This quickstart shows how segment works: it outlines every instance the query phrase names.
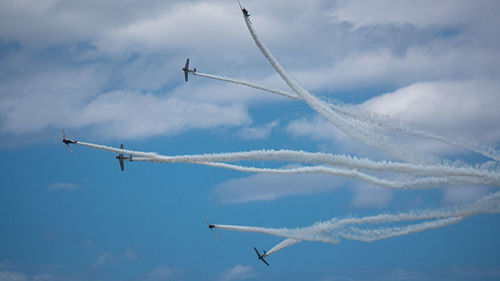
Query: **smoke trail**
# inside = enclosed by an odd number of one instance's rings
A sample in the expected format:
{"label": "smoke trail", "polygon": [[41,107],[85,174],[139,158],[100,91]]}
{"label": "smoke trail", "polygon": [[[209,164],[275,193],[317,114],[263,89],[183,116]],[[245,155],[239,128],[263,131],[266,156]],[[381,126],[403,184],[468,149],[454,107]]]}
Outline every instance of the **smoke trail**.
{"label": "smoke trail", "polygon": [[[413,233],[421,232],[429,229],[438,228],[457,223],[465,218],[462,217],[450,217],[452,218],[447,218],[415,224],[399,227],[384,227],[372,229],[362,229],[354,227],[346,228],[336,233],[338,236],[348,240],[355,240],[365,242],[372,242],[378,240],[407,235]],[[266,254],[266,257],[285,248],[301,242],[301,240],[287,238],[269,250]]]}
{"label": "smoke trail", "polygon": [[371,123],[384,128],[418,137],[425,138],[437,141],[471,151],[482,155],[493,160],[500,161],[500,152],[491,147],[484,145],[477,145],[447,138],[428,132],[411,128],[409,125],[400,120],[372,112],[366,111],[362,109],[348,108],[343,107],[331,104],[332,108],[354,119],[367,123]]}
{"label": "smoke trail", "polygon": [[286,247],[293,245],[294,245],[300,242],[300,240],[290,239],[286,239],[280,243],[276,245],[267,252],[266,251],[266,256],[268,256],[281,250]]}
{"label": "smoke trail", "polygon": [[[449,208],[431,209],[427,209],[405,213],[395,214],[383,214],[375,216],[369,216],[360,218],[334,219],[324,222],[320,222],[308,227],[291,229],[283,228],[270,228],[246,226],[224,225],[215,225],[216,228],[234,231],[258,233],[271,235],[288,239],[295,240],[315,241],[335,244],[340,242],[340,238],[364,241],[366,242],[419,232],[429,229],[441,227],[457,223],[465,218],[482,213],[500,213],[500,191],[485,196],[468,205],[458,206]],[[389,227],[379,227],[379,224],[384,223],[389,224],[398,223],[415,220],[432,220],[430,221],[403,226]],[[361,229],[354,225],[372,224],[378,226],[372,229]],[[285,243],[286,240],[278,244],[280,249],[286,247],[288,243],[292,244],[291,240]]]}
{"label": "smoke trail", "polygon": [[359,124],[345,118],[344,118],[314,96],[309,93],[286,73],[269,51],[262,43],[255,32],[248,18],[244,18],[248,29],[249,30],[254,41],[262,53],[267,59],[271,65],[282,78],[296,93],[300,97],[313,109],[338,128],[352,137],[362,141],[367,144],[378,149],[385,151],[397,158],[416,163],[425,163],[430,161],[430,159],[425,159],[421,156],[418,157],[412,153],[403,149],[396,145],[391,143],[387,137],[377,135],[367,131],[358,129]]}
{"label": "smoke trail", "polygon": [[463,217],[450,217],[452,218],[437,219],[437,220],[399,227],[368,229],[350,228],[349,231],[339,233],[339,237],[340,236],[345,239],[362,241],[365,242],[372,242],[378,240],[385,239],[397,236],[402,236],[407,235],[413,233],[421,232],[430,229],[437,228],[450,225],[455,224],[463,220]]}
{"label": "smoke trail", "polygon": [[[347,156],[322,153],[310,153],[299,151],[279,150],[281,151],[268,150],[232,153],[176,156],[163,156],[155,153],[124,150],[117,148],[78,141],[77,144],[97,149],[134,156],[133,161],[144,161],[166,163],[185,163],[200,164],[246,172],[284,174],[317,173],[356,178],[375,185],[392,188],[422,188],[444,184],[478,184],[500,186],[500,175],[491,171],[460,167],[453,167],[441,165],[423,165],[391,162],[385,161],[377,162],[367,159],[363,159]],[[314,166],[291,169],[273,169],[246,167],[216,162],[220,161],[240,161],[243,160],[278,161],[320,162],[335,165],[348,167],[352,169],[364,169],[378,171],[390,171],[409,174],[414,176],[429,175],[434,176],[415,180],[411,182],[395,182],[377,178],[355,170],[338,169],[324,166]]]}
{"label": "smoke trail", "polygon": [[321,166],[303,167],[284,169],[266,168],[246,167],[242,166],[215,162],[201,162],[200,164],[212,167],[216,167],[240,171],[242,172],[261,173],[286,175],[287,174],[299,174],[318,173],[330,175],[346,177],[358,179],[373,185],[395,189],[419,189],[432,187],[436,187],[442,184],[464,184],[460,181],[454,181],[450,179],[442,177],[432,177],[416,179],[412,181],[401,182],[382,179],[354,170],[339,169]]}
{"label": "smoke trail", "polygon": [[109,146],[95,144],[79,141],[78,140],[75,144],[85,146],[91,148],[108,151],[109,152],[126,154],[134,156],[149,158],[153,159],[159,157],[159,155],[153,152],[144,152],[129,150],[111,147]]}
{"label": "smoke trail", "polygon": [[[407,124],[398,119],[393,118],[376,113],[353,107],[348,108],[327,102],[324,102],[334,110],[348,117],[361,122],[373,124],[384,128],[418,137],[434,140],[474,152],[494,160],[500,161],[500,152],[491,147],[483,145],[476,145],[446,138],[432,133],[412,128]],[[245,86],[294,99],[302,100],[301,98],[291,93],[262,86],[253,84],[245,81],[219,76],[196,72],[191,74],[212,79],[228,82]]]}
{"label": "smoke trail", "polygon": [[247,86],[256,89],[265,91],[283,96],[293,99],[298,99],[300,100],[301,98],[289,93],[280,90],[272,89],[247,82],[224,77],[207,74],[198,72],[192,72],[191,74],[199,76],[217,80],[228,82],[232,83]]}
{"label": "smoke trail", "polygon": [[[286,175],[289,174],[317,174],[317,173],[329,175],[353,178],[358,179],[373,185],[395,189],[421,189],[425,188],[436,187],[442,184],[462,184],[464,182],[443,177],[433,177],[421,178],[410,181],[403,182],[397,181],[391,181],[373,176],[354,170],[340,169],[322,166],[312,166],[282,169],[272,168],[265,168],[249,167],[217,162],[192,162],[193,164],[206,165],[204,166],[223,168],[243,172]],[[159,159],[144,158],[140,158],[133,161],[158,162],[164,162]],[[478,179],[475,183],[481,183]]]}

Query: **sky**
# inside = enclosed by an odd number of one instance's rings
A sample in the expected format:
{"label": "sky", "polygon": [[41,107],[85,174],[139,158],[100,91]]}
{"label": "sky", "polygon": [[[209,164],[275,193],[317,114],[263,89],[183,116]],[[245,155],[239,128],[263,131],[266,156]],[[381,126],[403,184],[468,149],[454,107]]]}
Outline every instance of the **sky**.
{"label": "sky", "polygon": [[[268,235],[217,230],[215,237],[205,223],[257,226],[275,228],[299,228],[335,218],[360,217],[467,205],[496,191],[497,186],[464,182],[437,185],[430,189],[398,190],[381,187],[355,178],[313,173],[286,175],[243,172],[187,163],[126,162],[122,173],[113,153],[75,145],[71,154],[61,142],[63,128],[69,139],[167,155],[184,155],[278,149],[339,154],[381,161],[398,161],[398,150],[425,156],[428,162],[470,166],[499,173],[498,162],[475,152],[437,141],[377,127],[369,138],[392,139],[385,145],[376,147],[335,126],[306,103],[243,86],[192,75],[186,84],[181,70],[187,57],[196,71],[232,78],[294,93],[270,65],[252,39],[236,0],[146,1],[5,0],[0,5],[0,169],[0,281],[119,280],[492,280],[500,280],[500,215],[479,213],[453,225],[371,242],[344,240],[337,244],[304,241],[268,256],[269,268],[257,259],[252,247],[267,251],[284,239]],[[347,0],[277,1],[244,0],[252,25],[265,45],[290,75],[319,100],[356,112],[367,112],[413,132],[422,130],[451,142],[466,143],[484,150],[500,151],[500,22],[498,1],[433,1]],[[234,163],[264,168],[296,168],[305,163],[245,161]],[[401,176],[389,171],[371,174],[398,181]]]}

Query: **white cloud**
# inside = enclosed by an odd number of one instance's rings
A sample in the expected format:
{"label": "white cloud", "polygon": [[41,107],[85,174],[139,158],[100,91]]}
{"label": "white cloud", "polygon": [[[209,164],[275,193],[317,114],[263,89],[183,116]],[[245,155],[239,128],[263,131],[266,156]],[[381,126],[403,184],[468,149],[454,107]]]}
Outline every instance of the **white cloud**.
{"label": "white cloud", "polygon": [[217,280],[222,281],[228,281],[245,280],[251,278],[253,278],[257,276],[257,274],[253,269],[252,267],[244,265],[237,265],[233,267],[226,269],[218,274]]}
{"label": "white cloud", "polygon": [[[166,95],[158,96],[150,94],[142,94],[135,92],[116,91],[103,94],[83,105],[75,106],[58,111],[61,106],[54,105],[54,101],[35,98],[33,99],[27,98],[23,99],[21,104],[15,106],[8,111],[2,123],[4,133],[15,133],[19,134],[38,131],[50,127],[82,128],[93,125],[93,131],[104,137],[132,138],[153,136],[163,134],[176,134],[188,129],[199,128],[205,129],[218,126],[237,126],[250,122],[246,107],[241,104],[222,105],[206,102],[190,102]],[[34,113],[30,108],[39,108]],[[31,122],[34,118],[38,122]]]}
{"label": "white cloud", "polygon": [[402,55],[396,53],[388,47],[374,48],[370,50],[354,51],[335,62],[327,65],[315,66],[297,71],[296,78],[313,91],[333,91],[359,89],[367,91],[372,87],[383,86],[400,87],[421,81],[430,81],[472,79],[484,77],[488,79],[496,79],[500,73],[494,62],[500,60],[500,53],[495,50],[478,48],[474,46],[458,46],[453,43],[444,43],[437,41],[424,46],[409,46]]}
{"label": "white cloud", "polygon": [[475,140],[485,144],[499,143],[500,139],[500,129],[497,125],[500,121],[500,94],[500,83],[496,81],[474,80],[467,81],[453,81],[417,83],[400,89],[392,93],[385,94],[366,101],[362,107],[380,114],[389,115],[418,126],[418,127],[431,132],[437,132],[442,135],[458,138],[464,140]]}
{"label": "white cloud", "polygon": [[488,187],[480,186],[473,187],[447,187],[443,189],[444,193],[442,201],[443,204],[454,205],[468,203],[472,202],[484,196],[489,193],[490,189]]}
{"label": "white cloud", "polygon": [[97,267],[101,267],[105,265],[111,264],[115,264],[119,262],[119,258],[112,254],[113,253],[105,252],[99,256],[95,264]]}
{"label": "white cloud", "polygon": [[47,187],[48,190],[72,190],[79,189],[79,187],[77,184],[64,182],[58,182],[60,183],[55,183],[51,184],[48,186]]}
{"label": "white cloud", "polygon": [[260,139],[264,139],[268,138],[271,134],[272,130],[278,125],[278,121],[274,121],[269,123],[262,126],[249,127],[245,127],[241,129],[237,132],[237,135],[241,138],[247,140]]}
{"label": "white cloud", "polygon": [[351,201],[351,205],[358,208],[381,208],[386,207],[393,197],[393,191],[391,190],[378,187],[375,187],[360,183],[353,187],[354,191],[354,195]]}
{"label": "white cloud", "polygon": [[242,203],[256,201],[271,201],[286,196],[304,194],[310,194],[322,192],[329,190],[333,190],[345,184],[345,180],[338,179],[340,178],[324,175],[283,175],[261,174],[257,174],[247,177],[228,180],[216,186],[213,191],[222,203]]}
{"label": "white cloud", "polygon": [[1,270],[0,273],[0,281],[28,281],[28,277],[23,273],[13,272],[5,270]]}
{"label": "white cloud", "polygon": [[449,0],[438,3],[431,0],[422,0],[418,1],[406,0],[400,0],[396,1],[392,0],[349,0],[342,3],[332,14],[340,20],[352,22],[357,26],[395,22],[396,23],[411,23],[420,26],[438,24],[455,24],[465,22],[472,20],[480,20],[482,17],[491,13],[488,9],[495,9],[499,5],[494,1],[477,1],[473,2],[465,0]]}
{"label": "white cloud", "polygon": [[141,280],[154,281],[159,281],[174,280],[176,275],[178,274],[177,270],[170,267],[164,266],[160,266],[155,269],[147,274],[147,276],[143,279]]}
{"label": "white cloud", "polygon": [[138,260],[138,258],[135,252],[131,249],[127,249],[123,255],[126,260],[130,261],[134,261]]}
{"label": "white cloud", "polygon": [[32,281],[48,281],[55,280],[55,277],[51,274],[38,274],[40,275],[36,275],[31,278]]}
{"label": "white cloud", "polygon": [[344,137],[337,128],[331,124],[327,122],[323,117],[316,116],[311,120],[303,118],[295,120],[291,122],[287,125],[286,131],[290,134],[295,137],[310,137],[317,140],[332,140]]}
{"label": "white cloud", "polygon": [[[129,0],[125,5],[119,1],[98,2],[50,1],[42,3],[35,1],[7,1],[0,4],[0,21],[7,22],[0,29],[0,36],[6,40],[20,41],[22,46],[8,53],[0,62],[0,68],[9,75],[0,84],[0,118],[2,133],[22,135],[32,134],[49,127],[75,127],[96,126],[93,131],[101,133],[113,129],[121,129],[125,138],[144,137],[182,131],[188,128],[204,128],[221,125],[244,126],[249,119],[245,111],[248,104],[257,101],[243,89],[237,94],[228,92],[241,88],[216,86],[201,78],[196,80],[196,87],[170,88],[182,79],[179,68],[186,56],[196,56],[197,67],[212,72],[262,81],[272,71],[256,49],[246,31],[237,7],[230,1],[195,1],[185,2],[149,0],[145,3]],[[320,90],[356,89],[384,85],[401,86],[421,80],[450,79],[464,77],[498,77],[498,48],[491,29],[465,30],[460,40],[449,42],[433,35],[418,27],[416,35],[405,29],[392,30],[377,25],[369,37],[362,31],[353,31],[340,23],[327,21],[327,14],[333,10],[348,15],[358,10],[356,5],[372,5],[374,9],[383,7],[384,1],[373,4],[350,1],[340,5],[326,1],[310,1],[305,7],[301,1],[274,1],[270,3],[248,3],[252,8],[252,16],[258,23],[261,36],[284,63],[309,89]],[[215,122],[206,124],[191,120],[189,115],[181,115],[172,125],[136,126],[138,122],[161,121],[153,115],[160,110],[150,103],[165,105],[169,102],[190,112],[201,101],[200,107],[210,107],[217,112],[209,117],[205,115],[195,116]],[[454,19],[456,14],[467,10],[468,2],[448,2],[443,6],[451,8],[432,12],[447,14],[443,19]],[[140,92],[151,91],[155,92],[165,86],[178,97],[182,97],[183,105],[171,97],[157,95],[138,98]],[[478,22],[489,10],[489,4],[482,3],[474,8],[480,11],[469,16],[475,20],[460,19],[466,25]],[[394,54],[393,50],[401,44],[397,39],[401,34],[418,38],[404,46],[403,55]],[[137,118],[139,113],[129,106],[130,101],[153,107],[152,111]],[[239,116],[238,122],[231,122],[230,114],[224,116],[227,121],[213,120],[216,114],[230,111]],[[408,14],[415,14],[411,2],[406,6],[394,3]],[[242,135],[249,136],[255,127],[241,130]],[[129,101],[110,101],[109,97],[129,99]],[[135,118],[136,122],[128,120],[126,110]],[[127,16],[117,18],[108,16],[116,13]],[[42,48],[40,52],[31,50],[31,46]],[[424,1],[421,5],[427,9],[430,4]],[[43,59],[47,53],[55,57]],[[99,110],[94,114],[85,110]],[[188,119],[184,124],[178,119]],[[56,51],[50,51],[50,47],[56,47]]]}

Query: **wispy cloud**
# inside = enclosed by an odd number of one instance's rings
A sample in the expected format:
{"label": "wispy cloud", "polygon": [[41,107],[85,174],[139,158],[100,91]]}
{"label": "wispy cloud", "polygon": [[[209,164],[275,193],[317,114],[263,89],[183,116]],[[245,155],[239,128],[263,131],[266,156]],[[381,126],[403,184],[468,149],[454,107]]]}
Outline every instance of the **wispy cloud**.
{"label": "wispy cloud", "polygon": [[312,194],[329,190],[333,190],[345,184],[345,180],[332,180],[332,176],[320,175],[281,175],[258,174],[237,179],[230,179],[216,186],[213,191],[219,199],[221,203],[242,203],[256,201],[270,201],[275,200],[281,197],[302,194]]}
{"label": "wispy cloud", "polygon": [[351,201],[351,206],[359,208],[382,208],[387,206],[393,197],[393,192],[394,191],[378,187],[375,187],[359,183],[353,187],[354,195]]}
{"label": "wispy cloud", "polygon": [[244,280],[256,277],[257,273],[254,271],[252,267],[244,265],[236,265],[236,266],[224,270],[218,274],[217,279],[217,280],[222,281],[229,281]]}
{"label": "wispy cloud", "polygon": [[80,186],[74,183],[64,182],[57,182],[59,183],[54,183],[47,186],[47,190],[72,190],[79,189],[80,187]]}
{"label": "wispy cloud", "polygon": [[278,121],[274,121],[269,123],[262,126],[249,127],[245,127],[241,129],[237,132],[237,134],[240,138],[248,140],[259,139],[264,139],[268,138],[271,134],[272,130],[280,123]]}
{"label": "wispy cloud", "polygon": [[119,258],[109,252],[105,252],[100,255],[95,263],[95,264],[97,267],[101,267],[105,265],[113,264],[117,264],[119,262]]}
{"label": "wispy cloud", "polygon": [[29,280],[26,274],[18,272],[14,272],[6,270],[1,270],[0,273],[0,280],[3,281],[27,281]]}

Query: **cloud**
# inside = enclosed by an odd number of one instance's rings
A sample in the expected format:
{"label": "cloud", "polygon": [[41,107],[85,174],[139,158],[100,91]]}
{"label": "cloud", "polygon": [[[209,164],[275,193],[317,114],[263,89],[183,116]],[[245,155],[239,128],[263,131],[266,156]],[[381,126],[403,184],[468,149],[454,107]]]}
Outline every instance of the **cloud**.
{"label": "cloud", "polygon": [[153,281],[176,280],[176,276],[178,275],[178,270],[170,267],[164,266],[160,266],[155,269],[147,274],[145,278],[141,278],[141,280]]}
{"label": "cloud", "polygon": [[[349,0],[342,3],[338,8],[333,11],[333,15],[340,20],[351,22],[358,26],[388,23],[410,23],[421,26],[440,24],[456,24],[476,20],[481,20],[481,18],[492,13],[488,10],[498,8],[498,4],[494,1],[484,1],[472,2],[465,0],[453,0],[445,1],[438,5],[433,0],[422,0],[417,2],[409,0],[403,1],[380,0],[376,1],[358,0]],[[471,10],[476,11],[471,14]]]}
{"label": "cloud", "polygon": [[243,265],[236,265],[236,266],[226,269],[218,274],[217,280],[222,281],[227,281],[244,280],[256,277],[257,273],[254,271],[252,267]]}
{"label": "cloud", "polygon": [[[0,8],[0,36],[5,39],[0,45],[10,46],[0,61],[0,69],[7,74],[0,81],[0,128],[3,135],[23,136],[40,134],[42,130],[53,127],[80,128],[110,137],[109,130],[120,132],[117,138],[137,138],[168,134],[177,134],[189,129],[248,125],[251,118],[246,111],[249,104],[261,99],[252,97],[244,89],[235,95],[233,91],[241,88],[220,86],[203,79],[197,79],[196,86],[176,87],[182,80],[179,68],[187,55],[196,57],[197,68],[220,74],[231,74],[251,80],[278,80],[269,68],[245,32],[240,13],[231,1],[195,1],[185,2],[147,0],[147,4],[131,1],[124,5],[119,1],[107,1],[104,5],[95,1],[75,2],[51,1],[40,3],[36,1],[2,2]],[[352,1],[342,4],[311,0],[305,8],[301,1],[274,1],[253,6],[253,17],[258,19],[262,37],[292,73],[310,89],[331,91],[386,86],[402,87],[417,81],[469,77],[498,77],[496,62],[499,56],[492,30],[459,28],[452,40],[439,35],[440,28],[374,26],[369,30],[352,30],[343,23],[327,21],[332,12],[347,15],[357,10],[355,5],[372,5],[374,9],[383,9],[384,1],[373,4]],[[489,4],[474,5],[480,12],[470,13],[471,21],[455,15],[467,11],[468,2],[454,2],[455,6],[440,11],[445,19],[459,18],[467,26],[475,26],[490,9]],[[268,132],[266,127],[247,127],[238,132],[243,139],[253,136],[264,137]],[[172,118],[171,112],[180,109],[171,124],[160,117]],[[202,110],[198,116],[184,113],[198,112],[206,107],[211,113]],[[116,13],[127,16],[117,18],[108,16]],[[427,10],[430,2],[419,4]],[[190,24],[185,24],[185,18],[190,18]]]}
{"label": "cloud", "polygon": [[449,81],[416,83],[389,93],[373,98],[365,102],[362,107],[374,112],[392,116],[415,125],[428,131],[437,132],[442,135],[468,140],[476,140],[483,144],[490,144],[500,142],[500,129],[497,125],[500,121],[500,94],[500,82],[485,80],[470,80],[466,81]]}
{"label": "cloud", "polygon": [[262,174],[258,174],[246,177],[228,180],[218,185],[213,189],[213,193],[218,197],[221,203],[243,203],[257,201],[270,201],[275,200],[281,197],[302,194],[310,194],[322,192],[329,190],[333,190],[345,184],[345,181],[329,176],[316,174],[312,175],[284,175]]}
{"label": "cloud", "polygon": [[60,183],[55,183],[51,184],[48,186],[47,187],[48,190],[73,190],[81,188],[77,185],[78,184],[63,182],[58,182]]}
{"label": "cloud", "polygon": [[[48,105],[55,103],[50,100],[24,98],[22,103],[14,106],[4,113],[3,126],[3,132],[19,134],[38,131],[48,127],[84,128],[91,126],[94,133],[106,137],[132,138],[153,136],[163,134],[175,134],[190,129],[201,128],[205,129],[218,126],[236,126],[250,122],[246,107],[241,104],[222,105],[206,102],[190,102],[165,95],[142,94],[137,92],[115,91],[102,94],[91,100],[85,105],[75,106],[59,111]],[[56,104],[64,101],[55,101],[56,108],[65,108],[61,105]],[[37,112],[29,111],[33,107],[38,108]],[[38,122],[30,122],[35,118]]]}
{"label": "cloud", "polygon": [[32,281],[47,281],[56,280],[54,276],[51,274],[38,274],[40,275],[36,275],[31,278]]}
{"label": "cloud", "polygon": [[377,187],[370,186],[365,184],[359,183],[353,187],[354,192],[354,196],[351,200],[351,206],[358,208],[379,208],[386,207],[393,197],[393,191],[388,189]]}
{"label": "cloud", "polygon": [[130,261],[134,261],[138,260],[137,254],[131,249],[127,249],[123,255],[126,260]]}
{"label": "cloud", "polygon": [[264,139],[268,138],[271,134],[272,130],[278,125],[278,121],[274,121],[269,123],[262,126],[250,127],[245,127],[241,129],[237,132],[237,136],[238,136],[243,139],[248,140],[260,139]]}
{"label": "cloud", "polygon": [[482,186],[478,186],[474,187],[447,187],[443,189],[444,195],[443,193],[442,203],[446,205],[455,205],[469,203],[474,201],[484,196],[490,192],[490,188]]}
{"label": "cloud", "polygon": [[286,128],[287,133],[288,133],[294,137],[309,137],[313,139],[320,140],[332,140],[342,138],[342,133],[331,124],[327,122],[324,118],[319,116],[315,116],[312,120],[301,118],[293,121],[288,124]]}
{"label": "cloud", "polygon": [[13,272],[5,270],[1,270],[0,273],[0,281],[27,281],[29,280],[27,276],[23,273]]}
{"label": "cloud", "polygon": [[117,264],[119,262],[119,258],[112,254],[113,253],[105,252],[99,256],[95,264],[97,267],[101,267],[105,265],[113,264]]}
{"label": "cloud", "polygon": [[[398,46],[381,46],[367,50],[354,51],[334,63],[298,70],[295,75],[310,91],[325,91],[334,92],[344,90],[362,90],[370,93],[373,87],[392,87],[396,88],[423,81],[455,80],[468,79],[495,79],[500,73],[492,61],[500,60],[500,53],[487,47],[458,45],[454,42],[440,42],[440,39],[434,39],[423,45],[411,45],[399,50],[402,54],[396,53]],[[374,42],[365,42],[375,44],[378,39],[374,38]],[[388,34],[391,39],[395,34]]]}

